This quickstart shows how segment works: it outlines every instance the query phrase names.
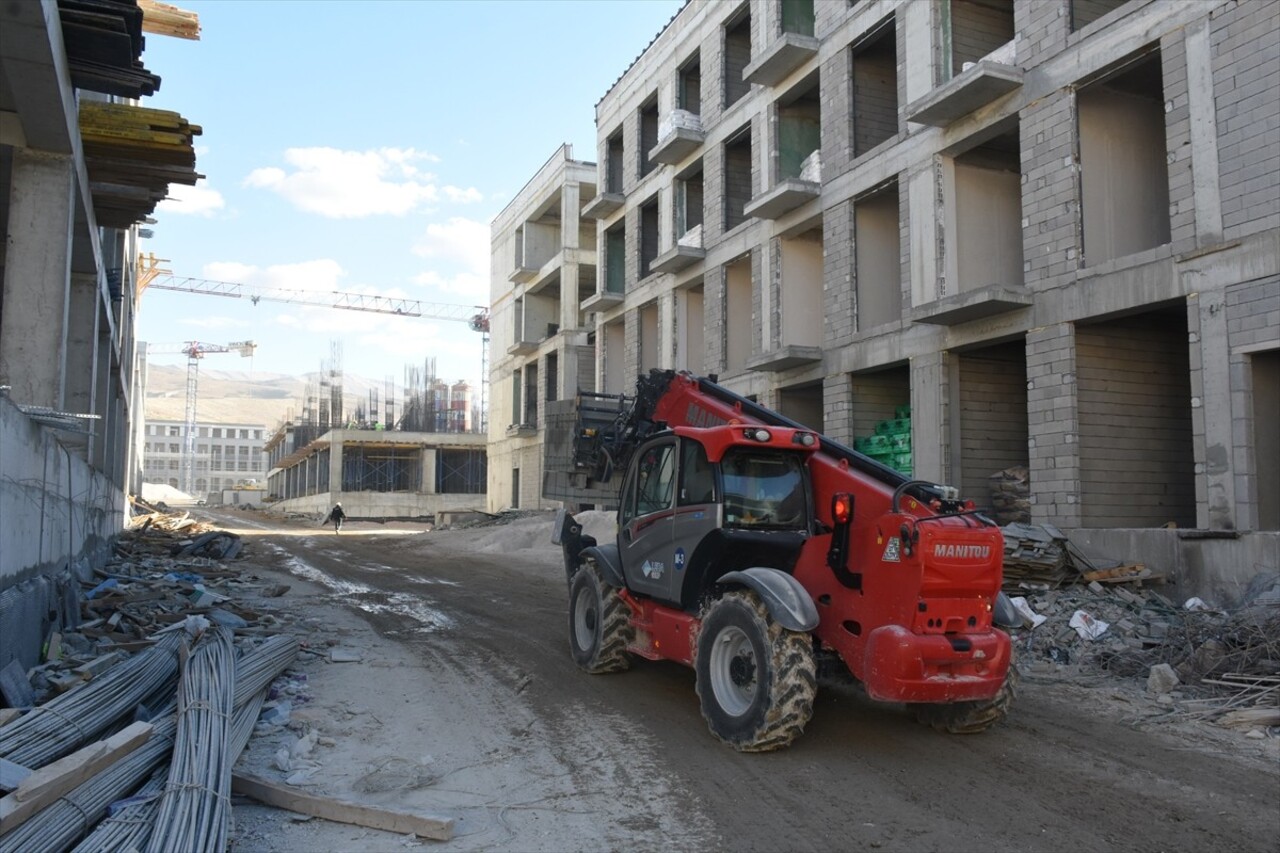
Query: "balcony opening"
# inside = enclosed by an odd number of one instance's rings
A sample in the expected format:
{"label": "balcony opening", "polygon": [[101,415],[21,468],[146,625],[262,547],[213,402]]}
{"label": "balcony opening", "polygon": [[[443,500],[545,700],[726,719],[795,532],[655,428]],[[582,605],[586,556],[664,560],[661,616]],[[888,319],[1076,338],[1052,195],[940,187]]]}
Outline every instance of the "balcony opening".
{"label": "balcony opening", "polygon": [[639,351],[640,375],[647,375],[649,370],[661,367],[659,332],[659,315],[657,303],[650,303],[637,311]]}
{"label": "balcony opening", "polygon": [[635,390],[627,384],[625,364],[625,326],[621,320],[603,326],[603,374],[604,384],[601,390],[606,393],[617,394]]}
{"label": "balcony opening", "polygon": [[512,409],[511,416],[513,425],[520,425],[524,414],[522,401],[523,393],[523,383],[522,370],[516,369],[512,375]]}
{"label": "balcony opening", "polygon": [[1126,0],[1070,0],[1070,19],[1072,31],[1078,31],[1125,4]]}
{"label": "balcony opening", "polygon": [[852,47],[852,94],[853,152],[855,157],[861,156],[898,133],[898,88],[895,26],[891,18]]}
{"label": "balcony opening", "polygon": [[823,297],[824,291],[822,230],[821,225],[792,238],[785,238],[780,241],[781,282],[779,288],[779,305],[774,308],[780,315],[780,341],[783,346],[815,347],[821,344],[823,321]]}
{"label": "balcony opening", "polygon": [[753,311],[752,286],[752,258],[748,255],[725,266],[725,321],[724,328],[725,368],[728,373],[737,373],[744,370],[752,349],[751,342],[754,335],[752,316]]}
{"label": "balcony opening", "polygon": [[620,128],[616,133],[609,137],[606,143],[606,158],[605,191],[609,193],[624,193],[624,170],[625,156],[623,135]]}
{"label": "balcony opening", "polygon": [[1252,416],[1253,456],[1253,479],[1256,485],[1257,521],[1256,530],[1280,530],[1280,478],[1274,475],[1280,468],[1280,432],[1275,427],[1280,421],[1280,349],[1251,354],[1248,358],[1253,395]]}
{"label": "balcony opening", "polygon": [[1158,49],[1129,64],[1119,72],[1079,90],[1077,98],[1079,129],[1084,257],[1087,267],[1165,244],[1170,241],[1169,196],[1162,74]]}
{"label": "balcony opening", "polygon": [[1076,328],[1078,415],[1082,520],[1083,527],[1159,527],[1173,521],[1179,528],[1196,526],[1195,482],[1188,332],[1184,304]]}
{"label": "balcony opening", "polygon": [[701,112],[701,74],[700,53],[696,53],[693,57],[680,68],[678,74],[676,104],[677,108],[699,116]]}
{"label": "balcony opening", "polygon": [[899,196],[896,181],[886,187],[856,201],[854,208],[854,229],[856,328],[861,331],[900,320],[902,313],[901,247],[899,225]]}
{"label": "balcony opening", "polygon": [[653,171],[657,163],[649,157],[649,153],[656,146],[659,136],[659,116],[657,99],[655,94],[639,111],[638,131],[639,137],[638,178],[643,178]]}
{"label": "balcony opening", "polygon": [[523,399],[524,405],[521,423],[527,426],[538,427],[538,369],[535,362],[531,362],[524,367],[524,386]]}
{"label": "balcony opening", "polygon": [[605,232],[606,255],[604,264],[605,274],[606,292],[613,294],[624,294],[626,277],[625,251],[626,243],[625,222],[620,222]]}
{"label": "balcony opening", "polygon": [[724,32],[724,105],[727,110],[750,91],[750,84],[745,80],[743,72],[751,60],[751,19],[749,11],[745,11],[736,20],[726,25]]}
{"label": "balcony opening", "polygon": [[659,208],[658,199],[655,195],[651,200],[643,204],[640,209],[640,221],[639,258],[639,278],[643,279],[651,274],[651,265],[658,255],[659,247]]}
{"label": "balcony opening", "polygon": [[1026,468],[1029,464],[1025,340],[1013,341],[958,353],[958,442],[953,443],[954,466],[950,477],[961,489],[962,497],[973,499],[980,507],[990,505],[999,516],[1027,509],[1011,505],[1012,496],[992,485],[1001,482],[1000,473],[1010,468]]}
{"label": "balcony opening", "polygon": [[996,285],[1017,287],[1023,285],[1023,246],[1019,136],[1016,126],[1011,130],[954,158],[954,207],[949,216],[948,229],[955,236],[951,254],[956,266],[954,273],[958,293]]}
{"label": "balcony opening", "polygon": [[558,387],[559,379],[559,363],[558,353],[553,352],[547,355],[545,361],[545,400],[549,402],[559,399]]}
{"label": "balcony opening", "polygon": [[813,37],[815,30],[815,5],[814,0],[780,0],[781,33],[791,33]]}
{"label": "balcony opening", "polygon": [[820,150],[821,146],[821,115],[819,79],[816,73],[778,102],[777,149],[779,179],[795,178],[816,182],[821,180]]}
{"label": "balcony opening", "polygon": [[705,333],[705,312],[704,289],[702,283],[694,287],[676,292],[676,359],[678,369],[688,370],[695,375],[702,375],[706,372]]}
{"label": "balcony opening", "polygon": [[819,433],[824,432],[823,403],[823,385],[821,381],[779,389],[779,413]]}
{"label": "balcony opening", "polygon": [[[948,79],[961,73],[967,66],[985,58],[1015,39],[1013,0],[950,0],[950,4],[943,4],[944,15],[949,13],[950,41],[943,48],[949,50],[949,61],[944,60],[943,67],[948,73]],[[1005,64],[1013,64],[1015,56],[1004,57],[1002,51],[998,58]]]}
{"label": "balcony opening", "polygon": [[911,397],[910,370],[909,365],[903,364],[850,374],[851,405],[850,428],[854,436],[854,449],[908,476],[915,472],[912,454],[913,432],[910,403]]}
{"label": "balcony opening", "polygon": [[677,243],[698,248],[703,246],[702,231],[704,204],[704,174],[700,162],[695,171],[677,179],[674,185],[674,223]]}
{"label": "balcony opening", "polygon": [[724,150],[724,231],[729,231],[746,220],[745,208],[753,194],[752,165],[752,142],[749,124],[725,143]]}

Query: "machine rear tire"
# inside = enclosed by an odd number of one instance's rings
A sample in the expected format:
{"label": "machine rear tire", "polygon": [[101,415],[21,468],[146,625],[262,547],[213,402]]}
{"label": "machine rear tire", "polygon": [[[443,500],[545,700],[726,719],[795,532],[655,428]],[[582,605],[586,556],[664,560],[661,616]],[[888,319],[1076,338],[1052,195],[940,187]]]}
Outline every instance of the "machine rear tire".
{"label": "machine rear tire", "polygon": [[816,681],[812,639],[808,633],[784,629],[770,617],[764,604],[753,591],[732,591],[710,604],[703,618],[695,652],[696,687],[704,718],[714,736],[741,752],[764,752],[787,746],[800,735],[812,715]]}
{"label": "machine rear tire", "polygon": [[1012,661],[1006,678],[999,691],[992,699],[984,701],[943,704],[915,704],[910,706],[915,712],[918,721],[939,731],[951,734],[975,734],[985,731],[1005,719],[1016,697],[1019,675]]}
{"label": "machine rear tire", "polygon": [[631,610],[615,589],[607,585],[594,562],[588,560],[577,571],[570,582],[568,622],[571,654],[576,664],[587,673],[600,674],[624,671],[631,666],[632,656],[626,650],[632,640],[633,630],[630,622]]}

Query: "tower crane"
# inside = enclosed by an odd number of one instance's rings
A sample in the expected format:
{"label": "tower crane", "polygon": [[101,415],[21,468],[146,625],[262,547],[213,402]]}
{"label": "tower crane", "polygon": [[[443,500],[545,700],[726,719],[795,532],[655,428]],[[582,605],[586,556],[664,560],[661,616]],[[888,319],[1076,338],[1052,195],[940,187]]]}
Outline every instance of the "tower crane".
{"label": "tower crane", "polygon": [[182,490],[191,496],[194,485],[194,466],[198,376],[199,361],[207,354],[237,352],[243,357],[253,356],[257,344],[252,340],[233,342],[223,345],[193,341],[171,344],[147,344],[146,354],[185,354],[188,358],[188,366],[185,411],[185,431],[182,461]]}
{"label": "tower crane", "polygon": [[487,359],[491,316],[487,307],[394,298],[340,291],[318,292],[286,288],[257,286],[240,283],[179,276],[160,265],[169,261],[150,255],[139,255],[136,279],[139,297],[148,288],[248,299],[255,305],[261,300],[432,319],[466,322],[471,329],[482,334],[481,396],[480,405],[483,432],[487,416],[487,398],[488,382]]}

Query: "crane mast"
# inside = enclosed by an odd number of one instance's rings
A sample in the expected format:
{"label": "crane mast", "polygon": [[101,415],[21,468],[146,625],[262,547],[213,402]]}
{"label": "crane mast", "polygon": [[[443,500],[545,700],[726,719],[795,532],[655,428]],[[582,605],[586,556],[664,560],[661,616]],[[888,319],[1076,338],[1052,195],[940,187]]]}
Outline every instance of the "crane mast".
{"label": "crane mast", "polygon": [[243,357],[252,357],[257,345],[251,340],[234,342],[223,345],[192,341],[176,344],[156,344],[147,346],[146,354],[185,354],[188,358],[188,365],[184,419],[185,423],[182,462],[181,490],[191,496],[194,486],[195,435],[196,431],[199,360],[207,354],[237,352]]}
{"label": "crane mast", "polygon": [[488,307],[445,303],[437,303],[340,291],[319,292],[276,287],[255,286],[242,283],[179,276],[161,266],[165,261],[152,255],[139,255],[137,275],[138,294],[149,288],[249,300],[254,305],[266,301],[430,319],[465,322],[474,331],[482,334],[481,408],[481,430],[487,432],[487,394],[488,388],[487,357],[490,327],[490,316]]}

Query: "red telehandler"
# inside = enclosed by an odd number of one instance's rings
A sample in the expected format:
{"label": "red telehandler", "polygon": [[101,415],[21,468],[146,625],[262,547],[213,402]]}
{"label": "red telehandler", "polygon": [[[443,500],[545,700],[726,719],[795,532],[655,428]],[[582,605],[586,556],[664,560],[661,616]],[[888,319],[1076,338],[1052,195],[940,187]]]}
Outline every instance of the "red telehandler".
{"label": "red telehandler", "polygon": [[694,667],[702,714],[714,736],[741,751],[766,751],[789,745],[811,717],[819,664],[846,668],[873,699],[907,704],[924,723],[956,733],[982,731],[1005,717],[1016,690],[1010,638],[996,626],[1021,624],[1001,589],[1003,544],[1001,529],[947,487],[907,477],[704,378],[670,371],[654,371],[639,380],[636,397],[579,394],[571,466],[599,484],[621,475],[616,542],[597,543],[565,509],[558,513],[552,540],[563,548],[569,588],[569,630],[572,658],[587,673],[627,670],[635,657],[672,660]]}

